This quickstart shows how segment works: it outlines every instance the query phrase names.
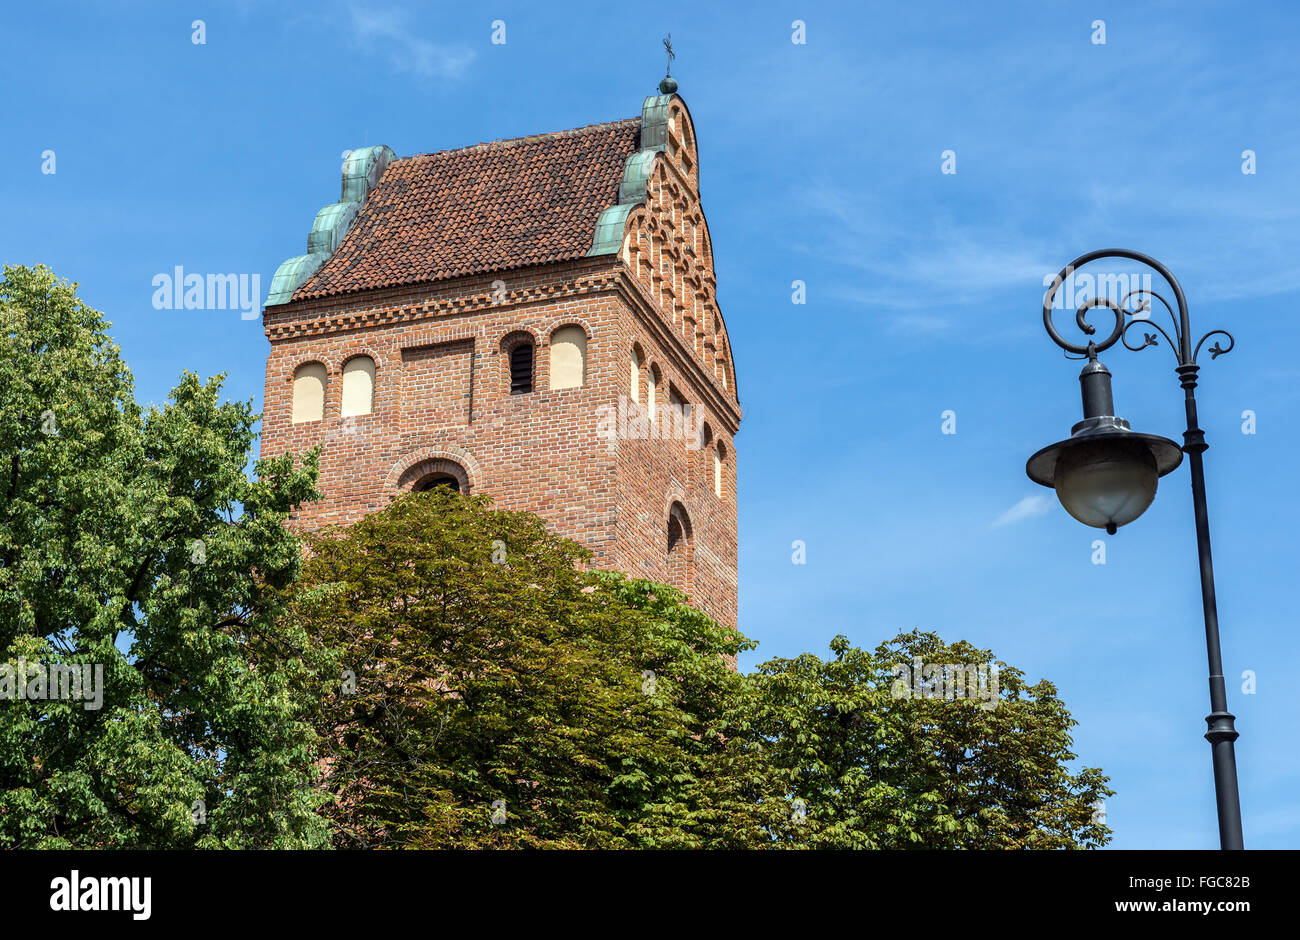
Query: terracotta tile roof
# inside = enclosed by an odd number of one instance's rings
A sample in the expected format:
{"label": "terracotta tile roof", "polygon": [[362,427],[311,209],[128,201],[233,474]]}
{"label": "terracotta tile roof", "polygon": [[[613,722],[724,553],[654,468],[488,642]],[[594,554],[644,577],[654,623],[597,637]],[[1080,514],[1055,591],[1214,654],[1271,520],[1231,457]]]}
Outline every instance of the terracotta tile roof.
{"label": "terracotta tile roof", "polygon": [[334,255],[294,293],[294,301],[366,289],[420,283],[582,257],[590,248],[600,212],[616,202],[624,161],[638,146],[639,118],[399,159],[390,163]]}

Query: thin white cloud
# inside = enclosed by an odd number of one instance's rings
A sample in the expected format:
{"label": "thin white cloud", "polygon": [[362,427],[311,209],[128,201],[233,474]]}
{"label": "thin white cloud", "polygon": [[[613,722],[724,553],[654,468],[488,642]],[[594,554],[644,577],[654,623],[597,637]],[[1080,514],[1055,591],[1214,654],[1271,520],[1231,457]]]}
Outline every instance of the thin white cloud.
{"label": "thin white cloud", "polygon": [[366,50],[384,54],[394,71],[413,75],[422,79],[455,79],[462,77],[476,57],[476,52],[462,45],[443,45],[418,36],[404,12],[355,6],[350,7],[351,24],[357,39]]}
{"label": "thin white cloud", "polygon": [[824,182],[802,187],[795,192],[799,205],[807,211],[831,217],[837,222],[817,250],[825,252],[828,243],[837,262],[860,273],[860,280],[833,285],[828,293],[836,299],[889,312],[925,310],[925,316],[905,317],[895,324],[897,328],[922,332],[941,332],[952,324],[948,317],[934,313],[935,306],[978,302],[1002,290],[1041,283],[1046,274],[1055,273],[1049,260],[1051,254],[1026,237],[956,223],[946,218],[937,218],[924,228],[900,226],[876,197]]}
{"label": "thin white cloud", "polygon": [[1046,494],[1033,494],[1022,499],[1003,513],[990,525],[991,529],[1019,523],[1027,519],[1047,514],[1051,506],[1051,501]]}

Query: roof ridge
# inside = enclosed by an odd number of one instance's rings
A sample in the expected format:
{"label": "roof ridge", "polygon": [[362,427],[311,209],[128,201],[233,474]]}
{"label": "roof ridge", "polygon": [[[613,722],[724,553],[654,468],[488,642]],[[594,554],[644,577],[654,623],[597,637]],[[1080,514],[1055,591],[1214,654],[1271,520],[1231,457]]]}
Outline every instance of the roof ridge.
{"label": "roof ridge", "polygon": [[513,146],[549,139],[579,136],[607,129],[617,128],[631,124],[640,124],[640,116],[613,121],[586,125],[576,128],[477,143],[457,148],[414,154],[409,157],[398,158],[396,162],[425,157],[489,149],[503,149]]}

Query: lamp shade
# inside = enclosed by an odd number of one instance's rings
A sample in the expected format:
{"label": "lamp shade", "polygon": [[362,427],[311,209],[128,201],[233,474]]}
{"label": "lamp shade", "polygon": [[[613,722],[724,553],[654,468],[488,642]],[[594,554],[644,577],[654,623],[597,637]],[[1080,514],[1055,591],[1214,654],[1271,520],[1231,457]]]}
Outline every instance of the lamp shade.
{"label": "lamp shade", "polygon": [[1036,453],[1026,464],[1027,474],[1036,482],[1054,488],[1062,505],[1071,516],[1089,526],[1106,529],[1110,533],[1138,518],[1151,504],[1156,493],[1158,478],[1175,469],[1181,462],[1182,452],[1176,443],[1165,438],[1126,430],[1113,417],[1111,426],[1086,430]]}

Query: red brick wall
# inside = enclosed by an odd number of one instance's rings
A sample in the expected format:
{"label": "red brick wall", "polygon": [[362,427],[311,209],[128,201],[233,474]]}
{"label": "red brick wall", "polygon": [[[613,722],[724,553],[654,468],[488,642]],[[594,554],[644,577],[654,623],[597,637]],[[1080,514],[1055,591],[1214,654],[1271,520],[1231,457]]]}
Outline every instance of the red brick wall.
{"label": "red brick wall", "polygon": [[[667,403],[669,387],[675,387],[696,410],[701,429],[708,429],[712,447],[721,441],[727,450],[721,499],[714,494],[712,456],[708,447],[695,447],[696,440],[658,439],[624,439],[619,441],[618,474],[620,569],[634,576],[661,580],[686,590],[695,604],[721,622],[737,625],[737,544],[736,458],[731,427],[738,417],[728,417],[727,397],[717,395],[717,385],[702,378],[695,360],[671,334],[658,327],[664,322],[634,282],[623,305],[623,355],[618,365],[621,395],[630,394],[632,345],[637,343],[644,353],[639,403],[646,407],[648,395],[647,378],[653,367],[660,372],[658,402]],[[683,504],[692,530],[685,546],[687,570],[676,576],[666,552],[666,529],[669,507],[675,501]]]}
{"label": "red brick wall", "polygon": [[[538,513],[558,532],[590,547],[596,565],[681,585],[700,608],[725,624],[736,625],[737,547],[734,434],[740,411],[661,316],[643,288],[613,258],[597,258],[416,288],[377,291],[268,308],[263,319],[273,348],[268,359],[261,449],[263,457],[322,445],[320,488],[325,499],[303,509],[296,523],[308,527],[348,523],[381,508],[428,471],[463,468],[472,492],[490,494],[501,507]],[[723,498],[714,496],[711,455],[682,440],[607,439],[600,430],[611,425],[606,411],[630,391],[630,349],[636,341],[663,374],[659,401],[667,403],[669,382],[702,411],[714,440],[727,448]],[[586,384],[578,388],[549,391],[549,338],[555,328],[577,323],[587,331]],[[323,362],[328,374],[324,420],[294,425],[290,420],[294,370],[309,360]],[[370,355],[376,364],[373,414],[344,419],[340,415],[343,364],[354,354]],[[536,339],[533,393],[509,395],[509,363],[502,341],[522,330]],[[667,551],[668,511],[676,499],[689,516],[691,534],[671,560]]]}

